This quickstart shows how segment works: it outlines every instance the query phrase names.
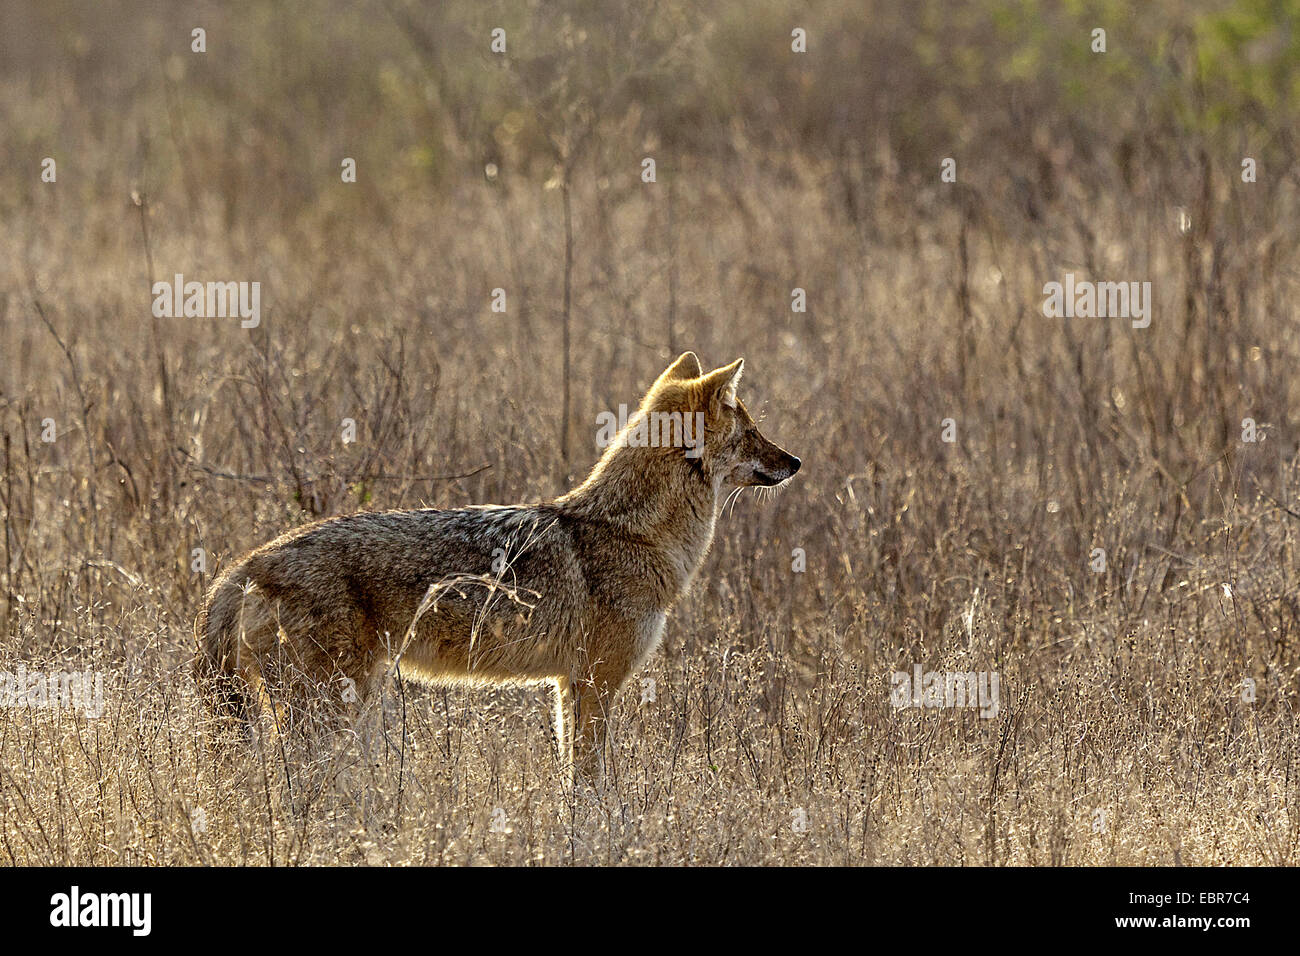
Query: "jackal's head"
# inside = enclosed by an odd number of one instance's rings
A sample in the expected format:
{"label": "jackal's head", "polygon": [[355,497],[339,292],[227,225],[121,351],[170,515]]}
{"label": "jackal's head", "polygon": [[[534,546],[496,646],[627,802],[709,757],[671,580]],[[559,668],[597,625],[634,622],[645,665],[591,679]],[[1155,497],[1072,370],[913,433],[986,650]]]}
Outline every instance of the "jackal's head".
{"label": "jackal's head", "polygon": [[[737,393],[745,361],[741,359],[705,374],[694,352],[685,352],[667,368],[647,394],[642,410],[650,414],[681,412],[690,438],[687,456],[696,460],[705,473],[722,487],[776,486],[790,479],[800,469],[801,461],[762,435]],[[704,426],[702,439],[692,432],[690,422],[700,422]]]}

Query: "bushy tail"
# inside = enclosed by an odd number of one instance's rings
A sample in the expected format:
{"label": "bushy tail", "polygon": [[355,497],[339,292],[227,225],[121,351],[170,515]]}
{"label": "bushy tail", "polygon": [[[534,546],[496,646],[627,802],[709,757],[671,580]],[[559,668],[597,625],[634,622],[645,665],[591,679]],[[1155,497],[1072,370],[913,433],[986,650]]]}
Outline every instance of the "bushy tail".
{"label": "bushy tail", "polygon": [[196,623],[197,652],[194,664],[194,675],[201,695],[209,703],[213,716],[247,721],[252,712],[247,677],[239,666],[241,620],[246,596],[243,589],[233,585],[229,576],[224,576],[214,586]]}

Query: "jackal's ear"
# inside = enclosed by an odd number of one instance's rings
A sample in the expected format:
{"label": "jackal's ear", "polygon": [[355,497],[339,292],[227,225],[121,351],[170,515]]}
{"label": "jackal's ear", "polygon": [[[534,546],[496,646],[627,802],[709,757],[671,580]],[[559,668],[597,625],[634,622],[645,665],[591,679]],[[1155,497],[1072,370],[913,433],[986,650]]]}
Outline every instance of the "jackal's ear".
{"label": "jackal's ear", "polygon": [[715,411],[724,406],[734,408],[737,402],[736,391],[743,372],[744,362],[742,358],[727,366],[714,370],[703,377],[702,382],[705,399],[711,411]]}
{"label": "jackal's ear", "polygon": [[655,384],[678,380],[687,380],[697,378],[702,375],[702,367],[696,354],[692,351],[687,351],[677,358],[659,377]]}

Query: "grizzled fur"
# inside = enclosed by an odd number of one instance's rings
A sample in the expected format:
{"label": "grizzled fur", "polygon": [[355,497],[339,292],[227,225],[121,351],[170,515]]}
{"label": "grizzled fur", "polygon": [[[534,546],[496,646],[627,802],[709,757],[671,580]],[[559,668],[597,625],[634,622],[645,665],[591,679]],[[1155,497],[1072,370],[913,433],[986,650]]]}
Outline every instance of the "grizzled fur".
{"label": "grizzled fur", "polygon": [[[710,547],[722,502],[732,488],[777,485],[792,477],[801,462],[762,436],[735,393],[744,360],[703,375],[697,357],[688,351],[661,374],[628,424],[579,487],[557,499],[539,504],[353,514],[294,530],[251,552],[225,571],[213,585],[198,625],[201,645],[195,671],[223,710],[248,718],[261,711],[282,725],[295,708],[307,709],[310,701],[353,700],[344,690],[355,690],[355,708],[398,661],[402,676],[434,683],[551,683],[556,691],[555,723],[562,761],[588,774],[598,770],[612,695],[659,644],[668,612],[686,591]],[[704,449],[695,456],[680,447],[640,447],[626,438],[639,419],[656,411],[705,414]]]}

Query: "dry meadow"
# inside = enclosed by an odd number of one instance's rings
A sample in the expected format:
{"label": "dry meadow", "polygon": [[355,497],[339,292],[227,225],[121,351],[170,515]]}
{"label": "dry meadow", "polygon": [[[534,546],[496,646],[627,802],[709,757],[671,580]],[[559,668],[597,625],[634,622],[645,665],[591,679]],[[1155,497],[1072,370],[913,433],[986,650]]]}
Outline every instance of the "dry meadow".
{"label": "dry meadow", "polygon": [[[0,864],[661,864],[1282,865],[1300,862],[1298,376],[1299,198],[1296,0],[1124,4],[1032,2],[596,3],[35,3],[0,1],[0,412],[3,524],[0,671],[100,675],[103,714],[13,704],[0,710]],[[745,357],[744,398],[766,434],[803,459],[802,472],[776,495],[744,494],[728,506],[694,589],[670,616],[664,646],[619,695],[604,786],[566,786],[553,752],[544,690],[386,685],[382,709],[351,734],[216,752],[190,672],[202,594],[223,565],[288,528],[347,511],[535,500],[564,492],[597,460],[596,415],[629,404],[685,348],[713,367]],[[1043,286],[1064,277],[1151,283],[1151,320],[1047,317]],[[999,674],[998,711],[892,706],[891,674],[924,670]],[[260,318],[155,316],[153,282],[259,281]]]}

